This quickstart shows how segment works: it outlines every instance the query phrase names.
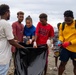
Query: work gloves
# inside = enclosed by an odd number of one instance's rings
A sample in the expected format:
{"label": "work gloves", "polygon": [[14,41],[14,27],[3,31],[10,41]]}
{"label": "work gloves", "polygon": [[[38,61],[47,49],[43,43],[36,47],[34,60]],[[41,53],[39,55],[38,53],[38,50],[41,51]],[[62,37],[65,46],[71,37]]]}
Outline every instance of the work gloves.
{"label": "work gloves", "polygon": [[70,44],[71,46],[71,43],[66,41],[67,42],[63,42],[63,43],[59,40],[57,44],[59,46],[61,46],[65,48],[69,46]]}

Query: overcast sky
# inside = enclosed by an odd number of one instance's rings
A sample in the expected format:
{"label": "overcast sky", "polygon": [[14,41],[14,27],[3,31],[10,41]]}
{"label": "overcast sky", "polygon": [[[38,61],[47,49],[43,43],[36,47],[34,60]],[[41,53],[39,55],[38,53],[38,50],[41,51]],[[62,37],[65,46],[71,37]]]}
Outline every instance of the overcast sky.
{"label": "overcast sky", "polygon": [[[34,26],[36,26],[39,20],[39,15],[42,13],[46,13],[48,16],[48,24],[49,22],[52,26],[56,27],[56,25],[59,21],[60,22],[64,21],[63,17],[64,19],[63,14],[65,10],[72,10],[74,12],[74,16],[76,20],[76,0],[0,0],[0,4],[8,4],[10,7],[11,12],[11,16],[9,22],[12,23],[17,20],[17,15],[16,15],[18,11],[22,11],[26,14],[25,15],[24,14],[25,18],[29,15],[32,17]],[[23,21],[24,26],[25,25],[25,21]]]}

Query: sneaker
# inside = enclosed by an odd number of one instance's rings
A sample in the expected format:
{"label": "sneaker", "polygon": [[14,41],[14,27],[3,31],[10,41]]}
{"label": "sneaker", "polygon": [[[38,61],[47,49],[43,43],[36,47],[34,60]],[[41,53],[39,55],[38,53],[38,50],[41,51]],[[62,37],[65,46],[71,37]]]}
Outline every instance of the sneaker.
{"label": "sneaker", "polygon": [[53,70],[53,68],[51,67],[48,69]]}
{"label": "sneaker", "polygon": [[57,71],[59,69],[56,67],[54,67],[53,70]]}
{"label": "sneaker", "polygon": [[65,69],[64,74],[67,74],[66,70]]}

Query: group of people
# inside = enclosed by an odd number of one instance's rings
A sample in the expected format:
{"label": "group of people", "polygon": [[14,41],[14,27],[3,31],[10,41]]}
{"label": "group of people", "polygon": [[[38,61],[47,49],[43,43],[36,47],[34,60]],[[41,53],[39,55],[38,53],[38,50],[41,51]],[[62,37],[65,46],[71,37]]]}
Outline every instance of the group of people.
{"label": "group of people", "polygon": [[[39,20],[40,20],[37,25],[37,27],[34,26],[32,20],[32,18],[30,16],[26,17],[25,21],[26,25],[23,25],[22,22],[24,19],[24,12],[20,11],[17,14],[17,16],[18,20],[10,25],[7,20],[11,19],[10,18],[10,9],[8,5],[6,4],[1,4],[0,7],[0,17],[1,15],[0,24],[0,75],[6,75],[8,71],[11,58],[12,54],[14,55],[14,54],[16,50],[15,48],[21,48],[25,49],[26,48],[18,43],[21,42],[22,42],[28,45],[29,44],[33,44],[33,47],[36,48],[40,45],[45,45],[46,43],[49,48],[49,43],[47,43],[47,41],[48,39],[50,43],[55,45],[51,48],[55,51],[53,52],[59,51],[57,50],[61,47],[60,55],[59,56],[61,61],[59,66],[58,69],[58,75],[62,75],[65,69],[65,64],[66,66],[67,62],[69,59],[70,58],[72,59],[74,68],[73,71],[74,71],[74,75],[76,75],[76,49],[75,51],[76,43],[76,37],[75,37],[76,35],[75,22],[73,14],[74,13],[70,10],[68,10],[64,12],[64,31],[63,28],[63,23],[57,24],[61,26],[58,26],[58,30],[59,34],[57,38],[59,37],[59,40],[58,38],[55,44],[54,40],[55,41],[54,37],[55,33],[54,35],[54,30],[53,26],[47,23],[47,16],[48,18],[47,14],[43,13],[42,12],[39,16]],[[47,63],[48,59],[48,57],[47,55],[46,62],[44,70],[44,75],[46,75],[48,62]],[[55,54],[56,62],[58,57],[57,58]],[[47,54],[48,56],[48,52],[47,50]],[[52,42],[50,41],[53,40]],[[56,66],[57,68],[57,63]]]}

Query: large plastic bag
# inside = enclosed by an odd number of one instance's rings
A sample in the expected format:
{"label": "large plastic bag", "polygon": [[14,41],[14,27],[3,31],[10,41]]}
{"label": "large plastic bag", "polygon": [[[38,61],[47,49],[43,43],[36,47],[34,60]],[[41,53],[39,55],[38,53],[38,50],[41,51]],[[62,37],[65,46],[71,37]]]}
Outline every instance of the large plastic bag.
{"label": "large plastic bag", "polygon": [[46,63],[47,51],[47,46],[45,45],[41,45],[37,48],[33,48],[33,45],[26,45],[23,43],[19,43],[24,46],[25,46],[26,49],[18,49],[16,50],[15,59],[15,67],[16,65],[14,75],[41,75],[44,69]]}

